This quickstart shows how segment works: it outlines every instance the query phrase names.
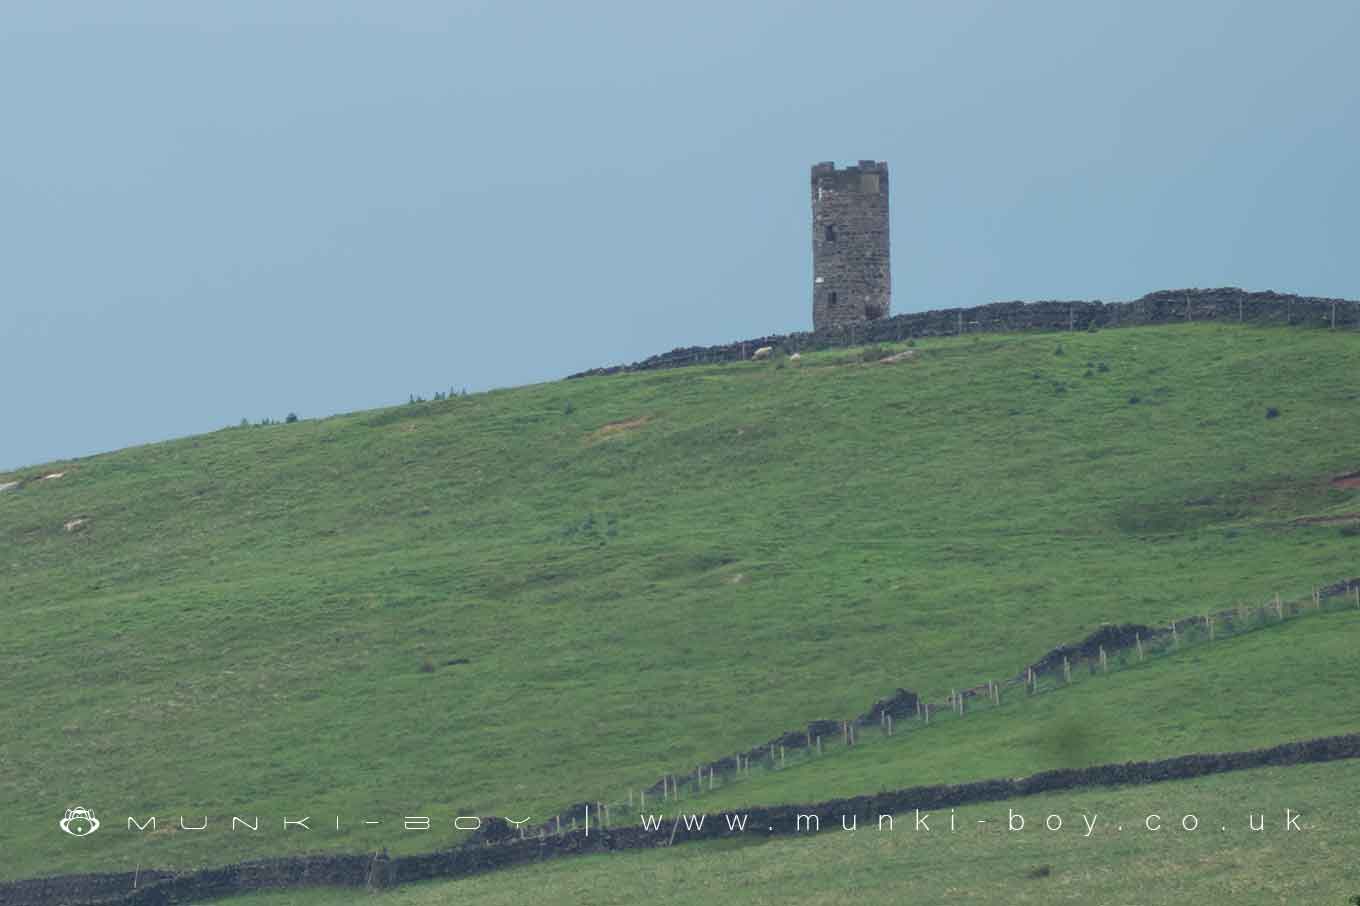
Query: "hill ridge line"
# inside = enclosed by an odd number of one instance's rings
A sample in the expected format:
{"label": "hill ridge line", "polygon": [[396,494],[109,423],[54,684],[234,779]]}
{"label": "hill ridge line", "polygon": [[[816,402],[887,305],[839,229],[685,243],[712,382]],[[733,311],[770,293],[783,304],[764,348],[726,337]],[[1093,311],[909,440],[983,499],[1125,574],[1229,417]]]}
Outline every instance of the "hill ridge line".
{"label": "hill ridge line", "polygon": [[594,368],[568,375],[567,379],[641,371],[748,360],[756,349],[766,346],[789,353],[929,337],[952,336],[973,333],[1053,332],[1213,321],[1360,329],[1360,301],[1339,298],[1303,296],[1272,291],[1249,291],[1235,286],[1206,289],[1194,288],[1156,291],[1130,301],[1072,300],[1004,301],[975,306],[904,313],[871,321],[820,330],[769,335],[715,345],[679,347],[632,363]]}

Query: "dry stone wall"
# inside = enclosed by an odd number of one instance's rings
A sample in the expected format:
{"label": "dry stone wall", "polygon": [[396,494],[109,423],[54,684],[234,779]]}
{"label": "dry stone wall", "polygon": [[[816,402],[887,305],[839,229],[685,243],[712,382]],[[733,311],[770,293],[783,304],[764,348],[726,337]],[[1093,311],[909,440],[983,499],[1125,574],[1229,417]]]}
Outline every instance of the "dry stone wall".
{"label": "dry stone wall", "polygon": [[1203,321],[1360,330],[1360,301],[1228,288],[1159,291],[1129,302],[1076,301],[1000,302],[982,306],[902,314],[870,321],[832,325],[809,332],[770,335],[719,345],[681,347],[630,364],[596,368],[568,376],[572,378],[747,360],[756,349],[766,345],[788,354],[870,343],[898,342],[914,338],[953,336],[962,334],[1103,329]]}
{"label": "dry stone wall", "polygon": [[[321,886],[377,889],[415,881],[458,878],[564,856],[651,848],[734,835],[725,821],[714,819],[693,830],[678,823],[653,832],[636,825],[493,843],[475,843],[432,853],[395,857],[384,854],[313,856],[250,862],[176,875],[163,872],[142,872],[139,886],[132,890],[130,873],[73,876],[0,884],[0,906],[167,906],[193,903],[249,891]],[[1169,759],[1048,771],[1021,778],[1002,778],[955,785],[921,786],[844,799],[744,809],[747,830],[735,832],[763,836],[798,834],[800,816],[816,815],[823,829],[839,830],[843,818],[874,827],[880,815],[901,815],[916,809],[930,811],[1067,790],[1191,779],[1232,771],[1360,758],[1360,733],[1290,743],[1252,751],[1188,755]]]}

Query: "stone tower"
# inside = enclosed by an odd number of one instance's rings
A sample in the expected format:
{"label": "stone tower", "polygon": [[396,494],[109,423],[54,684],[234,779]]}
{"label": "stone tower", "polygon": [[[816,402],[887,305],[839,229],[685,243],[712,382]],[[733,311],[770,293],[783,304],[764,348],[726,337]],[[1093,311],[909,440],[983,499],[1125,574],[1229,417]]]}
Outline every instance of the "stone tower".
{"label": "stone tower", "polygon": [[865,160],[838,170],[832,162],[818,163],[811,170],[811,188],[813,219],[813,327],[817,330],[886,317],[890,311],[889,220],[889,182],[886,162]]}

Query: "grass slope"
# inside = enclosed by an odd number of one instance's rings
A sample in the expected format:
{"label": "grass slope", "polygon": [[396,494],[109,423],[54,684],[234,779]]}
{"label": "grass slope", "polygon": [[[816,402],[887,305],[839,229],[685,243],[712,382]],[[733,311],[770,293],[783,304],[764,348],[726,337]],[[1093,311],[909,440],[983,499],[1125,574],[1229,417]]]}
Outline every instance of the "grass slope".
{"label": "grass slope", "polygon": [[[848,716],[899,684],[940,697],[949,687],[1004,673],[1107,620],[1153,621],[1276,592],[1301,597],[1314,582],[1355,574],[1357,540],[1328,525],[1290,526],[1292,517],[1353,511],[1356,491],[1329,487],[1328,477],[1357,467],[1360,426],[1352,416],[1360,348],[1342,332],[1197,325],[1082,334],[929,341],[911,363],[861,366],[844,352],[809,355],[801,368],[758,363],[556,383],[290,425],[236,429],[52,466],[69,474],[0,495],[0,662],[7,680],[0,715],[0,803],[4,877],[149,864],[181,867],[297,850],[430,847],[390,827],[330,835],[199,838],[182,833],[137,840],[103,832],[76,848],[53,828],[63,808],[80,803],[110,815],[369,815],[542,814],[583,796],[604,795],[748,746],[811,718]],[[1337,731],[1333,714],[1300,695],[1300,736]],[[1176,741],[1201,749],[1189,723]]]}
{"label": "grass slope", "polygon": [[[928,832],[915,829],[913,815],[897,816],[891,830],[862,825],[852,833],[833,827],[806,837],[696,844],[642,852],[573,858],[458,881],[415,884],[379,894],[318,890],[252,895],[220,901],[218,906],[311,906],[350,901],[395,906],[472,902],[487,906],[579,898],[595,904],[673,904],[707,902],[747,906],[840,902],[997,904],[1133,904],[1153,906],[1193,903],[1263,906],[1292,903],[1344,906],[1360,893],[1360,874],[1352,854],[1360,843],[1360,763],[1344,762],[1260,770],[1149,786],[1039,796],[957,809],[953,834],[945,811],[927,818]],[[1026,820],[1023,830],[1007,830],[1012,809]],[[1286,808],[1298,815],[1297,830],[1285,831]],[[1046,829],[1050,814],[1062,818],[1060,830]],[[1260,832],[1250,830],[1252,821],[1264,821]]]}
{"label": "grass slope", "polygon": [[[1316,736],[1321,726],[1336,734],[1360,731],[1360,715],[1352,694],[1360,685],[1360,660],[1354,655],[1360,635],[1360,609],[1299,617],[1242,635],[1167,653],[1139,664],[1133,655],[1125,665],[1115,661],[1109,674],[1075,671],[1071,687],[1049,679],[1034,697],[1012,690],[997,707],[984,702],[960,717],[945,712],[926,725],[899,721],[891,738],[876,730],[863,729],[856,745],[847,749],[839,739],[825,739],[822,756],[800,750],[786,754],[784,765],[759,762],[744,776],[716,778],[697,794],[692,775],[681,790],[681,808],[710,813],[745,805],[820,801],[918,785],[1021,776],[1043,770],[1165,758],[1182,754],[1248,750]],[[677,807],[652,798],[648,812]]]}

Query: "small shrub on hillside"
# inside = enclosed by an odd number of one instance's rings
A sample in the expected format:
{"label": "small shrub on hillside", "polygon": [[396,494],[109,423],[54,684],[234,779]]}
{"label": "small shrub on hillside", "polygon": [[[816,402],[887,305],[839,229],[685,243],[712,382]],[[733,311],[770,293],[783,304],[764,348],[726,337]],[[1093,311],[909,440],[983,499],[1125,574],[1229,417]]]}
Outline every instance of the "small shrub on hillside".
{"label": "small shrub on hillside", "polygon": [[1097,366],[1097,371],[1100,373],[1105,373],[1109,372],[1110,368],[1107,363],[1103,362],[1099,362]]}
{"label": "small shrub on hillside", "polygon": [[1054,350],[1054,356],[1061,356],[1065,354],[1063,346],[1059,343]]}
{"label": "small shrub on hillside", "polygon": [[1275,407],[1268,407],[1265,414],[1266,419],[1272,419],[1277,418],[1280,414],[1279,410]]}
{"label": "small shrub on hillside", "polygon": [[1139,403],[1141,399],[1136,395],[1134,395],[1129,398],[1129,405],[1135,405]]}
{"label": "small shrub on hillside", "polygon": [[1340,535],[1343,537],[1353,537],[1360,536],[1360,523],[1351,523],[1340,527]]}
{"label": "small shrub on hillside", "polygon": [[432,673],[436,670],[434,663],[430,657],[427,656],[422,659],[419,670],[423,673]]}
{"label": "small shrub on hillside", "polygon": [[1040,879],[1049,877],[1052,873],[1052,866],[1046,864],[1035,867],[1026,873],[1026,877],[1030,879]]}
{"label": "small shrub on hillside", "polygon": [[299,416],[294,412],[290,412],[285,419],[285,424],[291,424],[295,423],[299,421]]}

